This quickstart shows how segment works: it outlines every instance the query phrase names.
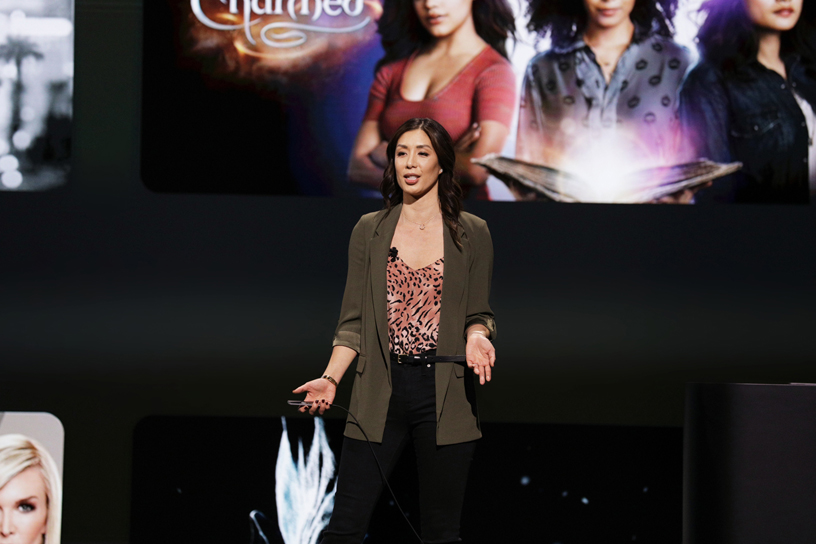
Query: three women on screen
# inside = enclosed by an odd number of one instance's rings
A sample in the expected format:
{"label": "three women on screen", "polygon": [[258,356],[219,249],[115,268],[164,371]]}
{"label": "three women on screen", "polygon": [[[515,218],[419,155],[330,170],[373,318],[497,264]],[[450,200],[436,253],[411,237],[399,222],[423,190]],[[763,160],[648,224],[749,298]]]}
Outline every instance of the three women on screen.
{"label": "three women on screen", "polygon": [[370,91],[368,107],[353,147],[349,165],[350,181],[372,188],[378,187],[387,163],[385,148],[402,123],[413,117],[430,117],[440,122],[456,142],[456,168],[466,193],[475,187],[478,197],[486,198],[485,182],[488,176],[483,168],[470,163],[470,158],[501,151],[510,130],[516,102],[515,76],[507,57],[506,42],[515,29],[513,13],[506,0],[386,0],[378,25],[386,55],[378,63],[375,79]]}
{"label": "three women on screen", "polygon": [[37,441],[19,434],[0,435],[0,542],[15,544],[60,544],[61,513],[61,482],[57,466],[49,454]]}
{"label": "three women on screen", "polygon": [[[719,162],[742,162],[742,171],[698,192],[697,202],[773,202],[807,203],[816,190],[816,7],[802,0],[706,0],[701,7],[703,22],[697,37],[700,60],[690,72],[691,54],[672,39],[679,0],[528,0],[529,29],[550,42],[549,49],[535,56],[525,69],[519,104],[515,158],[592,176],[591,167],[603,172],[669,165],[705,158]],[[413,2],[386,1],[379,25],[385,52],[370,92],[369,105],[350,160],[350,177],[355,181],[375,187],[385,166],[386,143],[405,119],[418,115],[436,117],[457,141],[457,167],[466,188],[484,184],[488,173],[468,160],[502,150],[516,103],[514,79],[504,43],[514,34],[513,14],[504,0],[417,0]],[[532,196],[516,186],[518,199]],[[475,194],[487,197],[482,188]]]}
{"label": "three women on screen", "polygon": [[[386,474],[390,473],[403,448],[411,441],[418,461],[422,540],[437,543],[459,542],[459,528],[466,481],[476,441],[481,435],[475,402],[474,373],[482,384],[490,380],[496,353],[491,342],[497,332],[489,303],[493,250],[486,222],[461,210],[461,191],[454,173],[456,158],[453,140],[439,123],[428,118],[410,119],[396,130],[385,152],[387,162],[381,186],[385,209],[362,216],[351,235],[347,281],[331,357],[323,376],[296,388],[294,393],[306,393],[311,413],[322,412],[333,403],[337,386],[358,355],[349,410],[356,418],[347,421],[333,515],[321,543],[361,543],[383,484],[367,438]],[[450,361],[454,355],[465,361]]]}
{"label": "three women on screen", "polygon": [[816,97],[816,5],[810,0],[708,0],[701,6],[706,18],[698,33],[701,60],[690,72],[682,88],[680,112],[692,156],[704,157],[721,162],[739,161],[744,165],[740,172],[700,193],[698,201],[729,202],[808,203],[816,188],[816,149],[814,145]]}

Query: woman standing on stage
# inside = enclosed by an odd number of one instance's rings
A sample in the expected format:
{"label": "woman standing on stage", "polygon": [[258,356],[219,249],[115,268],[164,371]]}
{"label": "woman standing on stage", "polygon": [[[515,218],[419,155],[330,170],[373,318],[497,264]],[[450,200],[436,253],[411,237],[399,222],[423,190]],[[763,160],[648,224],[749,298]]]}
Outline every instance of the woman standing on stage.
{"label": "woman standing on stage", "polygon": [[688,75],[681,91],[681,116],[687,141],[693,150],[694,157],[703,157],[720,162],[743,162],[741,171],[699,193],[698,202],[808,203],[816,191],[816,149],[814,145],[816,97],[816,4],[800,0],[709,0],[700,8],[707,16],[698,33],[701,60]]}
{"label": "woman standing on stage", "polygon": [[[490,381],[496,353],[490,339],[495,337],[495,323],[488,301],[492,271],[492,242],[485,221],[461,211],[460,190],[454,174],[455,153],[452,139],[440,124],[430,119],[410,119],[397,130],[386,151],[388,161],[381,188],[386,208],[362,217],[351,234],[347,282],[332,355],[322,378],[310,381],[293,391],[307,394],[305,400],[313,403],[309,413],[322,412],[333,404],[337,384],[358,355],[350,408],[360,425],[347,421],[333,515],[321,543],[361,543],[383,484],[362,430],[368,435],[386,474],[390,473],[404,446],[412,441],[418,463],[423,541],[438,543],[459,542],[459,528],[466,481],[477,438],[481,438],[472,373],[478,374],[480,383]],[[466,366],[444,360],[466,354]]]}
{"label": "woman standing on stage", "polygon": [[676,118],[678,89],[690,63],[688,50],[673,41],[673,20],[678,0],[529,0],[529,29],[551,39],[551,48],[531,59],[525,74],[521,98],[516,153],[516,159],[573,171],[581,163],[602,159],[604,172],[623,166],[628,168],[656,166],[673,163],[678,129]]}
{"label": "woman standing on stage", "polygon": [[515,32],[514,16],[506,0],[387,0],[378,27],[386,54],[378,63],[376,76],[370,91],[368,107],[353,147],[349,165],[349,177],[352,182],[373,188],[379,187],[386,164],[385,149],[398,127],[409,118],[430,117],[439,120],[456,142],[456,169],[466,192],[473,186],[478,198],[488,198],[484,185],[488,176],[486,169],[470,163],[470,158],[500,152],[509,133],[516,102],[515,76],[507,59],[506,42]]}

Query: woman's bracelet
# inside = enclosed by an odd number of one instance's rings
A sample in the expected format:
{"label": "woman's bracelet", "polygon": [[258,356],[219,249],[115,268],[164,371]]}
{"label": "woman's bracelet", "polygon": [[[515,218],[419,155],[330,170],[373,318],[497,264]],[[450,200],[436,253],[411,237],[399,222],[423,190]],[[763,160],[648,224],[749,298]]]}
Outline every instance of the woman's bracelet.
{"label": "woman's bracelet", "polygon": [[473,334],[478,334],[484,336],[484,337],[489,339],[489,336],[487,332],[480,330],[475,330],[468,333],[467,336],[469,336]]}
{"label": "woman's bracelet", "polygon": [[324,375],[323,374],[322,379],[325,379],[331,383],[336,387],[338,387],[338,382],[332,377],[328,375]]}

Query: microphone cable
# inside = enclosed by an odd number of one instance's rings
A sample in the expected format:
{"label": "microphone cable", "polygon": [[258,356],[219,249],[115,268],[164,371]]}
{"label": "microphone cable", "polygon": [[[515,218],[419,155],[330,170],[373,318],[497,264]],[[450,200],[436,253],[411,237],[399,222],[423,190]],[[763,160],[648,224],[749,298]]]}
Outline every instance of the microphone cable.
{"label": "microphone cable", "polygon": [[[329,407],[336,407],[346,412],[354,421],[354,422],[363,434],[372,454],[382,480],[387,488],[396,506],[416,537],[420,544],[425,544],[421,537],[410,521],[407,515],[402,508],[384,472],[373,448],[373,446],[365,431],[354,414],[344,407],[337,404],[330,404]],[[313,403],[304,401],[289,401],[289,405],[296,406],[311,407]]]}

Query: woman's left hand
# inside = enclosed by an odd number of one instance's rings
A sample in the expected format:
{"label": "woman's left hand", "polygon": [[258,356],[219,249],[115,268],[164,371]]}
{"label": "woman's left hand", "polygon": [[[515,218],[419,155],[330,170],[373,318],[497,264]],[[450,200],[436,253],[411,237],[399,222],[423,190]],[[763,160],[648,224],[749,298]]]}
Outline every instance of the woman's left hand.
{"label": "woman's left hand", "polygon": [[455,152],[459,155],[471,153],[474,146],[481,136],[481,126],[477,123],[473,123],[457,141],[454,146]]}
{"label": "woman's left hand", "polygon": [[387,149],[388,143],[387,141],[382,141],[369,155],[369,157],[374,164],[379,167],[385,169],[388,165]]}
{"label": "woman's left hand", "polygon": [[488,154],[501,152],[509,131],[501,122],[486,120],[480,123],[474,123],[469,128],[459,139],[455,144],[456,158],[456,170],[460,177],[461,184],[480,186],[486,183],[488,176],[487,170],[483,167],[472,163],[471,159],[475,157],[482,157]]}
{"label": "woman's left hand", "polygon": [[483,385],[487,382],[491,381],[492,369],[495,362],[495,349],[491,342],[484,334],[477,332],[472,332],[467,336],[466,355],[466,359],[468,367],[473,369],[474,373],[479,376],[480,384]]}

